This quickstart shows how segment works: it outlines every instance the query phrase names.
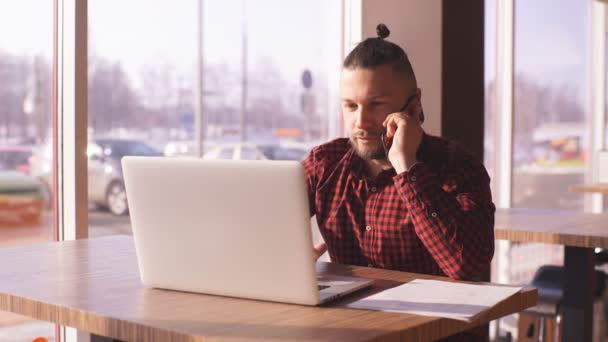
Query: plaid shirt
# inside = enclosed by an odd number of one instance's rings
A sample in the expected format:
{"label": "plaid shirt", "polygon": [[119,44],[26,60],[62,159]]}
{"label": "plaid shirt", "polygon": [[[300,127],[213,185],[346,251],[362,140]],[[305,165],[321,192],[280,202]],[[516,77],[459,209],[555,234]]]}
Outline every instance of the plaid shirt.
{"label": "plaid shirt", "polygon": [[365,175],[365,162],[354,152],[347,138],[336,139],[313,149],[303,162],[307,176],[311,215],[315,215],[332,261],[340,263],[435,275],[467,280],[473,279],[489,267],[494,251],[494,219],[495,207],[492,201],[489,183],[490,179],[483,165],[455,144],[445,139],[424,134],[417,155],[418,163],[402,174],[396,174],[395,169],[385,170],[373,179]]}

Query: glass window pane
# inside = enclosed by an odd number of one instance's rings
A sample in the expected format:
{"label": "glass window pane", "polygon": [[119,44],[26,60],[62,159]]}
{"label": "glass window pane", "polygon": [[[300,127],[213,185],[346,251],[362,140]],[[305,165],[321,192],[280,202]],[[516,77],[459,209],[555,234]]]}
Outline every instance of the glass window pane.
{"label": "glass window pane", "polygon": [[[522,1],[515,2],[514,87],[513,173],[513,186],[512,199],[514,207],[583,210],[582,194],[568,192],[568,186],[583,183],[584,177],[586,140],[588,136],[585,103],[588,91],[587,81],[588,53],[588,1],[576,0],[567,0],[560,2],[560,7],[550,0]],[[538,268],[544,264],[563,264],[563,245],[513,244],[510,253],[510,281],[519,284],[529,282]]]}
{"label": "glass window pane", "polygon": [[[15,2],[0,1],[0,77],[0,247],[53,240],[53,215],[51,202],[52,186],[52,66],[53,42],[53,1],[24,0]],[[44,337],[50,340],[55,338],[54,324],[0,311],[0,341],[30,341],[37,337]]]}
{"label": "glass window pane", "polygon": [[[301,159],[311,147],[330,138],[329,127],[335,127],[340,118],[338,85],[341,66],[341,0],[260,0],[255,2],[238,0],[186,0],[175,2],[163,0],[89,0],[89,142],[107,141],[103,145],[104,156],[89,165],[90,236],[131,233],[119,159],[125,155],[154,155],[158,152],[171,157],[196,156],[197,145],[195,125],[198,115],[202,118],[204,158],[279,159]],[[197,56],[199,46],[202,50],[202,111],[198,113],[196,104]],[[312,75],[312,85],[308,88],[303,86],[302,75],[306,70]],[[281,146],[291,150],[278,150],[276,157],[267,155],[264,148],[274,150]],[[236,146],[249,146],[238,153],[234,153]],[[198,16],[199,3],[203,4],[202,18]],[[199,20],[203,28],[201,37],[198,32]],[[140,15],[145,7],[146,15]]]}
{"label": "glass window pane", "polygon": [[[584,177],[587,119],[585,111],[585,101],[588,91],[586,78],[588,65],[588,12],[589,2],[584,0],[563,0],[558,7],[550,0],[527,1],[514,0],[514,63],[513,152],[512,156],[495,155],[496,137],[501,128],[496,125],[496,44],[495,39],[497,0],[486,0],[486,26],[485,30],[486,46],[486,100],[485,161],[492,178],[496,159],[513,157],[512,207],[566,209],[583,210],[583,195],[568,192],[568,185],[581,183]],[[508,257],[507,277],[512,284],[522,284],[530,281],[540,265],[547,264],[563,264],[563,245],[511,243],[510,249],[494,257]],[[514,318],[501,319],[500,327],[510,332],[517,331],[517,322]]]}
{"label": "glass window pane", "polygon": [[514,101],[513,192],[513,206],[518,207],[583,209],[583,195],[567,192],[568,185],[583,183],[585,162],[584,153],[587,144],[585,104],[588,88],[586,79],[588,55],[588,2],[579,0],[564,0],[558,7],[550,0],[532,1],[515,1],[515,56]]}

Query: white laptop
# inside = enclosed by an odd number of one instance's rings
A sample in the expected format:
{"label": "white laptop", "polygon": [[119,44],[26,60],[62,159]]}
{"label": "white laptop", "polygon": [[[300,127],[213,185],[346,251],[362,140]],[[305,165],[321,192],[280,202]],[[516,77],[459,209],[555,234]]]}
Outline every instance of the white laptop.
{"label": "white laptop", "polygon": [[309,305],[321,304],[370,285],[373,281],[367,279],[335,276],[317,277],[313,255],[310,215],[303,165],[296,161],[236,161],[151,157],[124,157],[122,164],[141,279],[145,286],[210,294]]}

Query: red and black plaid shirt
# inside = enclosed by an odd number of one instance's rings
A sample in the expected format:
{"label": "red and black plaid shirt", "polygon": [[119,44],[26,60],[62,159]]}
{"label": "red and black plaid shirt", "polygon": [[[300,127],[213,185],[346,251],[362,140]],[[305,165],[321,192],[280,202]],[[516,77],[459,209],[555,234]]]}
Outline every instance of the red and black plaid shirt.
{"label": "red and black plaid shirt", "polygon": [[314,148],[303,162],[307,175],[311,214],[315,214],[321,234],[327,244],[330,257],[334,262],[450,277],[454,279],[472,280],[489,267],[494,251],[494,219],[495,207],[492,201],[488,174],[482,164],[452,142],[441,138],[424,134],[417,156],[418,162],[408,171],[397,175],[394,169],[382,171],[374,180],[366,175],[365,162],[357,155],[346,138],[340,138]]}

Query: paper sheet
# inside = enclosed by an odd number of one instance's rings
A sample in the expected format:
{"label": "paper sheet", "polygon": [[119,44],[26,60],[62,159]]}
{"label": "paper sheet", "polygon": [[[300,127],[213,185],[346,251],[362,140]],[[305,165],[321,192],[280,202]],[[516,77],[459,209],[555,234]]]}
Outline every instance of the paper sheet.
{"label": "paper sheet", "polygon": [[432,280],[417,279],[408,283],[392,288],[347,305],[352,308],[373,310],[450,318],[469,322],[473,320],[481,313],[520,291],[522,287],[465,284],[461,283]]}

